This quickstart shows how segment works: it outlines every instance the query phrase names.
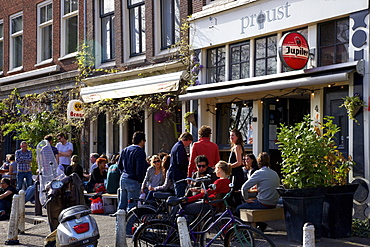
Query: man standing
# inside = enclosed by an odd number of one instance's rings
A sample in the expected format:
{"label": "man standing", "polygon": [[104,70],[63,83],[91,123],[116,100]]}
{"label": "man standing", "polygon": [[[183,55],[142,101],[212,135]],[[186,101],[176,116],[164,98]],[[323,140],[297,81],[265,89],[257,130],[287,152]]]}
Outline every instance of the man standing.
{"label": "man standing", "polygon": [[139,131],[134,133],[132,140],[133,144],[129,146],[122,150],[118,163],[119,170],[121,171],[120,186],[121,193],[120,195],[118,209],[123,209],[128,211],[136,205],[135,201],[129,203],[129,199],[134,198],[139,198],[140,195],[141,185],[144,179],[148,165],[146,161],[146,155],[143,149],[146,141],[144,133]]}
{"label": "man standing", "polygon": [[29,149],[28,151],[28,146],[27,142],[23,141],[22,141],[20,145],[20,149],[15,152],[15,160],[17,164],[17,176],[16,174],[17,180],[17,190],[21,190],[23,186],[24,178],[26,178],[26,188],[31,185],[33,184],[32,177],[31,165],[32,159],[32,153]]}
{"label": "man standing", "polygon": [[192,135],[188,132],[183,132],[180,136],[178,140],[171,149],[170,164],[169,171],[170,169],[170,177],[174,184],[175,194],[177,197],[181,197],[185,195],[186,185],[187,187],[187,182],[185,181],[178,183],[175,182],[187,177],[187,170],[189,162],[185,148],[191,145],[193,139]]}
{"label": "man standing", "polygon": [[210,141],[210,137],[212,133],[211,128],[208,126],[204,125],[199,129],[198,134],[199,140],[193,144],[190,156],[190,161],[188,169],[188,177],[191,177],[194,172],[196,171],[195,162],[195,158],[200,155],[204,155],[208,158],[209,164],[209,166],[213,168],[217,163],[220,159],[219,148],[218,150],[218,145]]}
{"label": "man standing", "polygon": [[59,141],[56,146],[57,150],[58,148],[59,162],[59,166],[60,164],[63,168],[64,173],[65,172],[67,167],[70,165],[71,161],[71,156],[73,152],[73,144],[67,141],[66,135],[63,133],[59,133],[57,136],[58,141]]}

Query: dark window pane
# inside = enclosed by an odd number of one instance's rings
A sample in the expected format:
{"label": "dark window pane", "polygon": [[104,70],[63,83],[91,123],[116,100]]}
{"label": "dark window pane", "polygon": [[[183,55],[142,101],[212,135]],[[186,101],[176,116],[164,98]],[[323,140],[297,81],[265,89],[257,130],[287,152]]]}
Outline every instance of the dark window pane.
{"label": "dark window pane", "polygon": [[277,52],[277,37],[275,36],[271,37],[268,37],[267,42],[268,45],[267,50],[267,55],[268,57],[272,56],[276,56]]}
{"label": "dark window pane", "polygon": [[249,78],[249,62],[244,62],[246,63],[242,63],[241,66],[241,74],[240,79],[245,78]]}
{"label": "dark window pane", "polygon": [[20,17],[14,18],[11,20],[12,24],[12,34],[14,34],[15,33],[23,30],[23,27],[22,16],[18,16]]}
{"label": "dark window pane", "polygon": [[3,69],[3,57],[4,59],[3,52],[3,43],[4,42],[0,41],[0,71],[4,70]]}
{"label": "dark window pane", "polygon": [[321,65],[322,66],[333,64],[334,64],[334,46],[330,47],[322,48],[320,53]]}
{"label": "dark window pane", "polygon": [[272,57],[274,58],[268,58],[267,61],[267,73],[266,73],[267,75],[274,74],[277,72],[277,61],[276,57]]}
{"label": "dark window pane", "polygon": [[208,50],[207,53],[207,83],[213,83],[223,81],[225,80],[225,48],[223,47],[219,47],[221,48],[216,48]]}
{"label": "dark window pane", "polygon": [[52,56],[52,24],[41,29],[42,34],[41,41],[41,50],[42,48],[41,55],[41,60],[45,60],[51,58]]}
{"label": "dark window pane", "polygon": [[240,62],[240,48],[238,45],[237,47],[233,47],[231,50],[231,63],[235,63]]}
{"label": "dark window pane", "polygon": [[0,23],[0,38],[3,38],[3,23]]}
{"label": "dark window pane", "polygon": [[23,49],[22,45],[23,39],[21,35],[16,37],[12,40],[14,41],[13,46],[13,68],[19,67],[22,66],[22,57]]}
{"label": "dark window pane", "polygon": [[344,44],[346,45],[339,45],[337,46],[336,57],[336,63],[340,63],[347,62],[349,58],[348,49],[348,44]]}
{"label": "dark window pane", "polygon": [[348,20],[342,20],[337,22],[337,33],[336,37],[337,39],[337,43],[348,43],[349,41],[349,25]]}
{"label": "dark window pane", "polygon": [[69,53],[75,52],[77,51],[78,41],[78,27],[77,23],[78,19],[77,15],[66,20],[66,37],[69,37],[67,38],[66,39],[66,51],[67,55]]}
{"label": "dark window pane", "polygon": [[234,80],[239,79],[240,75],[240,68],[239,64],[235,64],[231,66],[231,70],[232,72],[231,76],[231,80]]}
{"label": "dark window pane", "polygon": [[256,59],[261,58],[266,56],[266,43],[265,39],[259,39],[257,40],[256,41]]}
{"label": "dark window pane", "polygon": [[249,43],[248,45],[244,45],[240,48],[242,48],[241,52],[241,56],[240,61],[248,61],[249,63],[250,55],[250,48]]}
{"label": "dark window pane", "polygon": [[330,22],[322,25],[320,25],[320,44],[321,46],[325,46],[333,44],[335,40],[335,24],[334,22]]}

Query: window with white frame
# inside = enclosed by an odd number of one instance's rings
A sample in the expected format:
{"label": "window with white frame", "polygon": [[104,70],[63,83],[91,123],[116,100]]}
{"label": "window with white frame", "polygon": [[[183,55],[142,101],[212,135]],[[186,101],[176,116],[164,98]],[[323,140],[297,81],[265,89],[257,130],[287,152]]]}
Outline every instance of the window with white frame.
{"label": "window with white frame", "polygon": [[23,54],[23,18],[22,13],[17,13],[17,14],[10,16],[10,70],[17,68],[22,66]]}
{"label": "window with white frame", "polygon": [[160,0],[161,6],[161,49],[165,49],[170,47],[176,43],[180,40],[180,5],[179,0]]}
{"label": "window with white frame", "polygon": [[273,74],[277,73],[277,35],[272,35],[274,36],[270,36],[261,38],[255,40],[255,76],[260,76]]}
{"label": "window with white frame", "polygon": [[246,78],[249,78],[250,70],[250,43],[251,42],[248,41],[244,42],[230,45],[230,77],[229,75],[230,80],[234,80]]}
{"label": "window with white frame", "polygon": [[38,52],[37,59],[38,57],[38,62],[44,61],[49,59],[52,58],[52,24],[53,20],[52,9],[52,1],[47,1],[38,5],[38,34],[37,32],[38,38]]}
{"label": "window with white frame", "polygon": [[115,57],[115,43],[114,20],[114,0],[100,0],[100,10],[101,32],[101,40],[102,62],[106,62],[114,59]]}
{"label": "window with white frame", "polygon": [[140,55],[144,53],[146,49],[145,38],[145,0],[128,0],[129,22],[130,44],[130,56]]}
{"label": "window with white frame", "polygon": [[72,53],[77,52],[78,44],[78,0],[62,0],[62,23],[61,28],[62,32],[61,37],[61,46],[62,56]]}
{"label": "window with white frame", "polygon": [[213,83],[225,81],[225,59],[226,53],[224,45],[223,47],[212,48],[212,49],[207,50],[207,83]]}
{"label": "window with white frame", "polygon": [[4,35],[3,20],[0,20],[0,72],[3,71],[3,66],[4,52],[3,47],[4,49]]}

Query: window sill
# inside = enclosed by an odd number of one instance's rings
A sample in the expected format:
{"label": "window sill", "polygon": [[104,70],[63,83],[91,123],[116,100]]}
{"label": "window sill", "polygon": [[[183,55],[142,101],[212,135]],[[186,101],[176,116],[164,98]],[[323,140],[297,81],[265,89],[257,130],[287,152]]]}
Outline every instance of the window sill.
{"label": "window sill", "polygon": [[19,72],[23,71],[23,66],[19,66],[21,67],[17,67],[7,72],[7,74],[10,74]]}
{"label": "window sill", "polygon": [[98,67],[99,69],[103,69],[113,67],[117,64],[116,63],[115,61],[111,61],[109,62],[105,62],[99,65]]}
{"label": "window sill", "polygon": [[40,62],[34,65],[34,67],[37,67],[53,63],[53,59],[51,58],[52,59],[48,59]]}
{"label": "window sill", "polygon": [[60,61],[68,59],[77,57],[78,53],[79,52],[75,52],[67,54],[62,57],[58,58],[58,61]]}

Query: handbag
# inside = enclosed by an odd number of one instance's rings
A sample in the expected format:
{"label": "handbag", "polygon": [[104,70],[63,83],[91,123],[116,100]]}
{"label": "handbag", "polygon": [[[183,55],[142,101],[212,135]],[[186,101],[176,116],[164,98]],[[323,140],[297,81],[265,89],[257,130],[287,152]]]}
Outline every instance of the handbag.
{"label": "handbag", "polygon": [[92,214],[103,214],[104,212],[103,205],[103,201],[101,197],[98,197],[94,199],[92,198],[90,198],[91,202],[91,210]]}

